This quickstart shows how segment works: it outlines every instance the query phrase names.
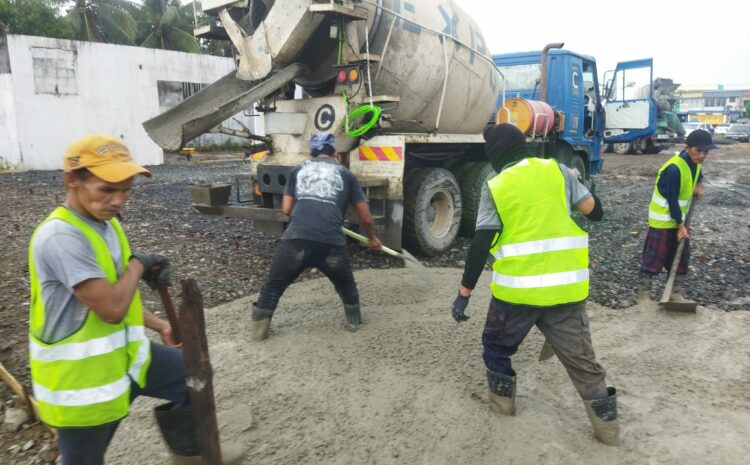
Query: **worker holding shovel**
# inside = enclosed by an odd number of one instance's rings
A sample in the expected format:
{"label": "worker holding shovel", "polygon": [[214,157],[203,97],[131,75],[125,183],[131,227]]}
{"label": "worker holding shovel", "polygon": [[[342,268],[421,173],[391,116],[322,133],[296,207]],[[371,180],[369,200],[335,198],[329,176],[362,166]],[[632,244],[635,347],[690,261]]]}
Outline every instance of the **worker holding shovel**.
{"label": "worker holding shovel", "polygon": [[292,218],[277,247],[268,277],[262,288],[257,302],[253,303],[251,319],[251,338],[256,341],[267,339],[272,317],[283,293],[305,269],[315,267],[331,280],[344,305],[346,330],[357,330],[362,323],[358,292],[352,271],[342,227],[344,216],[349,206],[353,206],[358,214],[360,225],[368,239],[368,246],[374,250],[380,250],[382,245],[375,234],[374,223],[365,195],[356,177],[347,169],[336,161],[335,137],[327,132],[311,135],[309,142],[311,158],[302,163],[292,171],[286,186],[282,204],[282,212]]}
{"label": "worker holding shovel", "polygon": [[606,444],[617,444],[619,435],[615,389],[605,384],[605,371],[595,358],[589,329],[586,302],[589,293],[588,236],[570,217],[572,208],[596,222],[604,216],[600,201],[579,182],[573,171],[553,160],[533,157],[521,131],[511,124],[501,124],[485,130],[485,152],[497,175],[485,184],[480,200],[475,235],[470,246],[459,292],[452,306],[452,317],[459,322],[469,319],[465,314],[469,298],[490,253],[494,256],[491,300],[482,337],[489,390],[489,405],[496,412],[506,415],[515,415],[516,375],[510,359],[533,326],[538,327],[567,371],[585,405],[597,439]]}
{"label": "worker holding shovel", "polygon": [[708,131],[698,129],[693,131],[687,136],[685,148],[662,166],[658,173],[649,207],[648,220],[649,226],[644,246],[643,255],[640,267],[640,282],[638,300],[647,300],[650,296],[653,278],[665,268],[669,270],[673,262],[680,240],[685,239],[685,244],[676,272],[677,273],[672,291],[672,300],[678,302],[684,301],[682,294],[684,278],[687,273],[690,255],[689,246],[689,232],[685,224],[688,210],[694,194],[697,198],[703,196],[702,165],[709,151],[716,148]]}
{"label": "worker holding shovel", "polygon": [[[29,252],[30,286],[30,363],[33,391],[37,401],[40,420],[58,429],[58,443],[63,465],[102,465],[107,447],[121,420],[128,415],[131,401],[141,395],[170,401],[155,410],[158,423],[170,450],[175,465],[200,463],[194,417],[189,400],[181,351],[176,348],[175,334],[170,325],[143,308],[137,285],[142,278],[152,289],[170,285],[170,264],[166,257],[154,254],[131,253],[127,238],[116,217],[128,199],[136,175],[151,176],[150,172],[134,162],[127,147],[117,138],[92,134],[73,143],[64,156],[65,203],[54,210],[37,228],[32,237]],[[225,463],[237,463],[243,454],[226,447],[224,451]],[[145,333],[145,327],[157,331],[165,345],[150,342]]]}

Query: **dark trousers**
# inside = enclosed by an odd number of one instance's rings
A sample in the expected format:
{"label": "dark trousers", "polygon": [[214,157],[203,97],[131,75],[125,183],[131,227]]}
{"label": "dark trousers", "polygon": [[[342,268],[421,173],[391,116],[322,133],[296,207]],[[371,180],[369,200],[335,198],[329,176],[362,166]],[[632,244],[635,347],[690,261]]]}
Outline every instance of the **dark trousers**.
{"label": "dark trousers", "polygon": [[350,259],[345,247],[313,241],[296,239],[292,240],[281,240],[276,249],[269,275],[262,289],[256,307],[270,311],[275,310],[281,297],[286,290],[304,270],[314,267],[321,271],[331,281],[344,304],[349,305],[355,305],[359,303],[359,296],[351,267]]}
{"label": "dark trousers", "polygon": [[482,338],[484,350],[483,355],[486,367],[491,371],[509,376],[513,375],[510,357],[517,352],[519,346],[534,325],[538,327],[552,347],[555,353],[567,371],[571,380],[583,399],[589,400],[607,397],[605,370],[596,360],[591,340],[585,302],[542,308],[507,303],[493,298],[490,304]]}
{"label": "dark trousers", "polygon": [[[146,387],[142,389],[133,383],[131,387],[131,401],[140,395],[157,398],[173,402],[180,406],[189,405],[189,398],[185,380],[182,351],[159,344],[151,343],[151,362],[147,374]],[[62,465],[103,465],[106,450],[120,422],[118,421],[99,426],[82,428],[58,428],[58,447],[62,457]]]}

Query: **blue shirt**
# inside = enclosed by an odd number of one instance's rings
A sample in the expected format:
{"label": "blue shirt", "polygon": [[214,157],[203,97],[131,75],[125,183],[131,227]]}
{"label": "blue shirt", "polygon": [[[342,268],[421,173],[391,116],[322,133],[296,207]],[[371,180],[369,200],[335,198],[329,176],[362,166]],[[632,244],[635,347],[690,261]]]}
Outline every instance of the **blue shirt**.
{"label": "blue shirt", "polygon": [[[681,180],[680,170],[676,165],[672,164],[665,169],[661,174],[657,183],[657,188],[659,192],[667,201],[670,211],[670,215],[678,224],[682,224],[682,213],[679,204],[678,197],[680,192]],[[683,150],[679,156],[686,161],[694,179],[697,168],[697,164],[693,163],[686,151]],[[697,181],[701,182],[703,178],[702,172]]]}

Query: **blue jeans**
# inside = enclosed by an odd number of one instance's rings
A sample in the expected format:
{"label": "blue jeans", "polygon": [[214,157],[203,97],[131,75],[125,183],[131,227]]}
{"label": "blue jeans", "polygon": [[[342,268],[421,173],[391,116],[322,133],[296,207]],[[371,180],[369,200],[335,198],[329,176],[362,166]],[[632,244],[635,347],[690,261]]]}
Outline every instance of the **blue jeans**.
{"label": "blue jeans", "polygon": [[[138,396],[144,396],[158,398],[173,402],[180,406],[189,405],[189,398],[185,380],[182,351],[159,344],[151,343],[151,361],[147,374],[146,387],[142,389],[133,383],[131,387],[131,401]],[[58,428],[58,447],[62,457],[62,465],[103,465],[106,450],[120,422],[120,420],[100,426],[80,428]]]}

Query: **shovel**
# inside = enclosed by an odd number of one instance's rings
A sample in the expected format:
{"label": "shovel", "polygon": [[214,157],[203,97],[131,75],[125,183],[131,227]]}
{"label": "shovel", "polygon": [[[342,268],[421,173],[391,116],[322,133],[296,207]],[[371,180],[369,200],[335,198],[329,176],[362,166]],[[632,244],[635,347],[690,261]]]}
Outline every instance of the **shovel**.
{"label": "shovel", "polygon": [[[403,259],[406,268],[412,271],[423,281],[428,284],[432,283],[430,271],[423,265],[412,255],[405,249],[400,253],[383,245],[381,250],[387,254],[397,258]],[[368,239],[365,237],[346,228],[342,227],[342,231],[345,235],[358,241],[363,244],[368,244]]]}
{"label": "shovel", "polygon": [[[674,257],[671,266],[666,285],[659,303],[660,308],[671,311],[695,313],[697,308],[697,302],[684,302],[670,301],[673,288],[679,263],[685,244],[684,238],[679,241],[677,249]],[[688,227],[696,200],[693,195],[685,220],[685,227]]]}

